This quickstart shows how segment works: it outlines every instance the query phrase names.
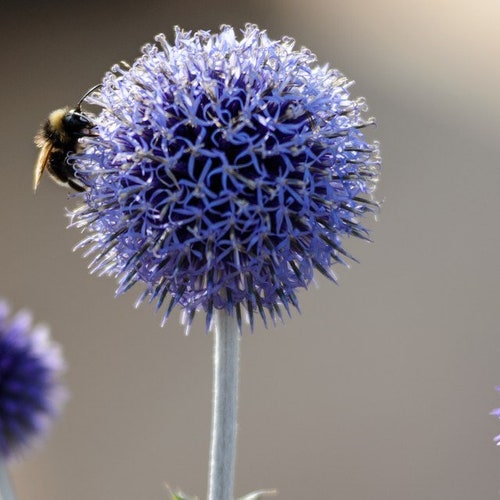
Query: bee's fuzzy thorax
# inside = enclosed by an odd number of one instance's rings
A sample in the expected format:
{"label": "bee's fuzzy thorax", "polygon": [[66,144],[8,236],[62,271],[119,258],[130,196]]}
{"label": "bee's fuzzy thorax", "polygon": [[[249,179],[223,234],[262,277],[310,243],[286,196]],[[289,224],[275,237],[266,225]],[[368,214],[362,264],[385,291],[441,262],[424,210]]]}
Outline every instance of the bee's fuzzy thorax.
{"label": "bee's fuzzy thorax", "polygon": [[48,118],[44,127],[44,130],[47,135],[47,138],[52,138],[53,135],[57,134],[59,139],[62,141],[68,136],[64,128],[63,119],[70,109],[66,107],[55,110],[51,112]]}
{"label": "bee's fuzzy thorax", "polygon": [[81,111],[81,99],[77,106],[72,109],[65,107],[52,111],[35,137],[35,144],[41,149],[35,166],[33,183],[34,191],[37,189],[43,172],[47,171],[55,182],[61,185],[67,186],[79,192],[85,191],[85,187],[76,177],[74,165],[68,163],[68,156],[79,149],[78,140],[82,137],[90,135],[93,124],[87,115]]}

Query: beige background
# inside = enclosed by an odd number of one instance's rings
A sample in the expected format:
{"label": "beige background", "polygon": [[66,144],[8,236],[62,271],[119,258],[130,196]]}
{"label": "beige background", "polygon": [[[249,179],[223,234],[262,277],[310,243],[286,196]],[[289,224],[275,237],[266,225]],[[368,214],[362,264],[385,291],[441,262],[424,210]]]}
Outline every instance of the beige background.
{"label": "beige background", "polygon": [[0,30],[2,60],[1,81],[0,292],[17,308],[28,305],[38,320],[47,321],[66,352],[72,398],[46,445],[12,468],[19,500],[165,500],[165,482],[204,498],[210,409],[211,341],[199,320],[186,339],[175,315],[163,330],[149,307],[133,308],[137,290],[115,300],[113,281],[88,275],[84,259],[70,250],[80,240],[77,231],[66,231],[67,192],[44,179],[36,196],[31,193],[32,166],[37,155],[31,140],[40,121],[54,108],[73,103],[115,62],[135,59],[140,46],[162,30],[171,37],[173,24],[196,29],[254,21],[275,37],[288,34],[358,82],[353,93],[365,96],[380,125],[370,136],[382,140],[384,169],[378,197],[386,199],[370,245],[352,241],[347,246],[363,262],[349,270],[339,269],[340,288],[319,279],[318,286],[300,294],[303,314],[268,332],[261,326],[243,338],[240,431],[236,482],[238,495],[263,487],[278,487],[281,499],[404,500],[493,500],[500,497],[500,452],[491,442],[500,425],[488,412],[500,404],[494,387],[500,384],[499,226],[500,10],[499,0],[463,1],[330,0],[185,1],[55,1],[3,0]]}

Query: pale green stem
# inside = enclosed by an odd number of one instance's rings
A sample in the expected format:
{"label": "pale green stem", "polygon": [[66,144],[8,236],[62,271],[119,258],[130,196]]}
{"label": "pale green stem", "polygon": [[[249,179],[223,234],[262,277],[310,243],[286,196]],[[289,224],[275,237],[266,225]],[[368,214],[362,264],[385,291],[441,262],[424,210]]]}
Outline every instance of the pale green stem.
{"label": "pale green stem", "polygon": [[7,469],[5,460],[2,458],[0,458],[0,500],[15,500],[15,496],[12,489],[10,482],[9,475]]}
{"label": "pale green stem", "polygon": [[214,335],[212,423],[210,454],[209,479],[208,500],[233,500],[236,447],[238,391],[240,336],[238,324],[235,316],[231,316],[225,311],[217,311],[214,317]]}

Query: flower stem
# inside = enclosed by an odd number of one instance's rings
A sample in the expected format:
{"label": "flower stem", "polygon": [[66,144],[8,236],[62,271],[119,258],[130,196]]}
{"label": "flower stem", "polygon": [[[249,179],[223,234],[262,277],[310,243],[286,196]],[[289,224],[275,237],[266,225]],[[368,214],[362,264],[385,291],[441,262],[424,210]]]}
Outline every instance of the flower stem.
{"label": "flower stem", "polygon": [[238,388],[240,335],[236,316],[230,316],[226,311],[217,311],[214,317],[214,337],[212,422],[210,455],[208,500],[233,500],[235,459],[236,453]]}
{"label": "flower stem", "polygon": [[8,473],[5,460],[6,459],[0,458],[0,500],[15,500],[15,496],[11,487]]}

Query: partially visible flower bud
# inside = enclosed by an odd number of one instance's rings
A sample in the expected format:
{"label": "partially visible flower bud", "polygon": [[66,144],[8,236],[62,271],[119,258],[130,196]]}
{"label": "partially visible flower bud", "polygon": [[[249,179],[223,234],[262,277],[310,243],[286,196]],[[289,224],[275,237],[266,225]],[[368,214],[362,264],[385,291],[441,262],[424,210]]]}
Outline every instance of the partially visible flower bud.
{"label": "partially visible flower bud", "polygon": [[0,300],[0,457],[7,459],[21,452],[38,438],[43,437],[51,422],[59,413],[66,394],[59,377],[64,370],[64,362],[60,347],[51,341],[48,328],[44,326],[32,326],[31,315],[26,311],[21,311],[11,318],[9,308],[5,302]]}

